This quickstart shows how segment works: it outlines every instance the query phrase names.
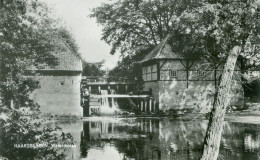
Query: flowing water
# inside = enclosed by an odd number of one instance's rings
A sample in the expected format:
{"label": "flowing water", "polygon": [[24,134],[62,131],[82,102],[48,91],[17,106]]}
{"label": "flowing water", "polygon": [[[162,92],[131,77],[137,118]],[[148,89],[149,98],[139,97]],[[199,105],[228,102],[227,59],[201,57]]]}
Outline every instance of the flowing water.
{"label": "flowing water", "polygon": [[[68,122],[55,122],[66,132],[70,132],[76,141],[76,148],[70,148],[67,153],[67,159],[113,160],[122,160],[129,159],[144,160],[148,159],[173,160],[181,160],[198,159],[201,153],[202,145],[206,131],[208,122],[205,120],[197,120],[187,121],[164,118],[124,118],[102,117],[92,117],[82,121]],[[248,160],[252,159],[253,160],[260,159],[260,125],[240,123],[225,122],[221,142],[219,159],[238,160],[243,159]]]}

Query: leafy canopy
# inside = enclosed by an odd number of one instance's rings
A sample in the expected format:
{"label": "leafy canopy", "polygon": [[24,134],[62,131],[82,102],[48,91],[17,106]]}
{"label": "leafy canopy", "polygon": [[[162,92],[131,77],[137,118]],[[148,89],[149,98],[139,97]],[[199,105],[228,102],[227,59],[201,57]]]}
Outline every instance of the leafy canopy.
{"label": "leafy canopy", "polygon": [[78,55],[78,48],[70,32],[60,25],[58,20],[52,19],[49,14],[50,11],[46,4],[38,2],[37,0],[32,0],[28,1],[24,0],[20,0],[12,1],[2,0],[0,7],[1,18],[0,21],[0,47],[1,69],[0,86],[2,103],[7,106],[10,106],[10,101],[13,100],[16,108],[27,106],[32,107],[33,102],[28,98],[28,93],[34,90],[38,85],[36,82],[29,78],[24,76],[26,70],[30,66],[40,67],[45,64],[50,65],[57,65],[56,53],[60,52],[64,50],[64,46],[57,42],[57,40],[61,40],[65,42],[70,49]]}
{"label": "leafy canopy", "polygon": [[85,61],[83,61],[83,71],[82,75],[85,76],[103,76],[105,75],[105,71],[102,69],[101,69],[105,61],[103,59],[102,61],[94,63],[90,63]]}
{"label": "leafy canopy", "polygon": [[109,53],[114,54],[116,50],[120,49],[121,53],[134,54],[142,50],[145,50],[158,44],[163,40],[172,29],[174,23],[174,19],[180,15],[185,8],[189,7],[194,7],[196,3],[185,0],[181,1],[175,0],[155,0],[151,1],[145,0],[125,0],[121,1],[117,1],[113,3],[103,4],[99,7],[92,10],[92,14],[90,16],[96,18],[98,24],[104,27],[103,28],[102,40],[103,40],[112,46],[111,52]]}
{"label": "leafy canopy", "polygon": [[26,69],[32,65],[38,67],[43,64],[56,65],[57,63],[55,56],[56,53],[62,51],[62,47],[56,43],[57,39],[62,36],[76,52],[76,48],[74,42],[70,36],[65,30],[60,28],[57,21],[49,17],[49,10],[44,3],[41,3],[36,0],[1,0],[0,3],[0,64],[0,119],[0,147],[1,145],[0,156],[11,159],[64,159],[64,154],[49,146],[38,149],[20,149],[14,148],[14,144],[29,144],[52,143],[73,143],[71,136],[67,134],[63,136],[63,138],[58,135],[57,129],[42,126],[38,119],[39,112],[38,111],[39,105],[35,104],[29,97],[29,93],[38,87],[38,82],[29,77],[25,77]]}
{"label": "leafy canopy", "polygon": [[95,17],[97,21],[103,28],[102,39],[112,46],[111,53],[112,54],[119,49],[124,57],[133,55],[137,55],[143,50],[148,50],[155,47],[168,35],[170,35],[169,42],[174,52],[188,58],[193,57],[204,58],[211,62],[217,62],[226,58],[228,54],[233,47],[239,45],[242,49],[242,56],[253,63],[251,64],[259,65],[259,20],[257,16],[257,6],[260,2],[256,0],[246,0],[230,1],[216,0],[190,1],[186,0],[182,1],[176,0],[124,0],[107,4],[103,4],[92,11],[91,17]]}

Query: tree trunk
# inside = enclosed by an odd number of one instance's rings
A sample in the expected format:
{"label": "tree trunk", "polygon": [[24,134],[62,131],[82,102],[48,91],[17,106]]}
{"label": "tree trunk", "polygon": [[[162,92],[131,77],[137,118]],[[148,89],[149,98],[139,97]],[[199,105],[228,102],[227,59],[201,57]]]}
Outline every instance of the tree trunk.
{"label": "tree trunk", "polygon": [[235,46],[231,51],[228,57],[225,65],[223,71],[218,89],[214,101],[213,108],[211,112],[207,131],[204,142],[203,150],[203,154],[202,155],[201,160],[217,160],[219,149],[221,137],[223,123],[226,110],[227,105],[228,106],[230,98],[229,97],[230,90],[231,86],[232,78],[238,55],[239,55],[241,49],[239,46]]}

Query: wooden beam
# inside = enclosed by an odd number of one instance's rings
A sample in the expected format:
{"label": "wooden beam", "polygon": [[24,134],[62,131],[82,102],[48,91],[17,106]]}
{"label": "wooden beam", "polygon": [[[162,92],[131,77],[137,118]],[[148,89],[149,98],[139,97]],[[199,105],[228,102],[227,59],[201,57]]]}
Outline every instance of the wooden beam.
{"label": "wooden beam", "polygon": [[189,85],[189,67],[188,69],[189,64],[189,60],[186,59],[186,77],[187,85],[186,83],[187,87],[186,85],[187,89]]}
{"label": "wooden beam", "polygon": [[160,80],[160,62],[157,62],[157,80]]}
{"label": "wooden beam", "polygon": [[130,82],[128,83],[124,82],[126,83],[122,82],[123,83],[119,82],[108,82],[110,83],[106,82],[89,82],[82,80],[81,82],[82,84],[91,85],[111,85],[109,86],[116,85],[128,85],[135,84],[135,82]]}
{"label": "wooden beam", "polygon": [[[160,65],[160,71],[161,69],[165,64],[167,61],[168,60],[164,60],[162,64],[163,65]],[[159,63],[160,64],[160,60]]]}
{"label": "wooden beam", "polygon": [[118,94],[116,95],[90,95],[90,98],[147,98],[150,96],[148,95],[128,95]]}
{"label": "wooden beam", "polygon": [[188,68],[187,67],[182,61],[181,59],[180,62],[183,66],[184,68]]}

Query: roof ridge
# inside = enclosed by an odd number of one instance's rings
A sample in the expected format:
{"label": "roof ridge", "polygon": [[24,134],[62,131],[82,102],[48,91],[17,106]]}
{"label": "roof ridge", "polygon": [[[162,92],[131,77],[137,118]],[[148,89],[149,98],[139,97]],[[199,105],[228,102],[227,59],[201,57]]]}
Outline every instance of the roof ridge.
{"label": "roof ridge", "polygon": [[73,55],[74,53],[74,57],[75,55],[81,62],[82,60],[82,58],[74,52],[64,39],[62,37],[58,36],[58,38],[62,40],[62,41],[65,45],[70,51]]}
{"label": "roof ridge", "polygon": [[165,39],[161,42],[161,46],[160,49],[157,54],[154,58],[158,58],[161,53],[161,52],[164,48],[168,39],[170,36],[170,34],[168,34]]}

